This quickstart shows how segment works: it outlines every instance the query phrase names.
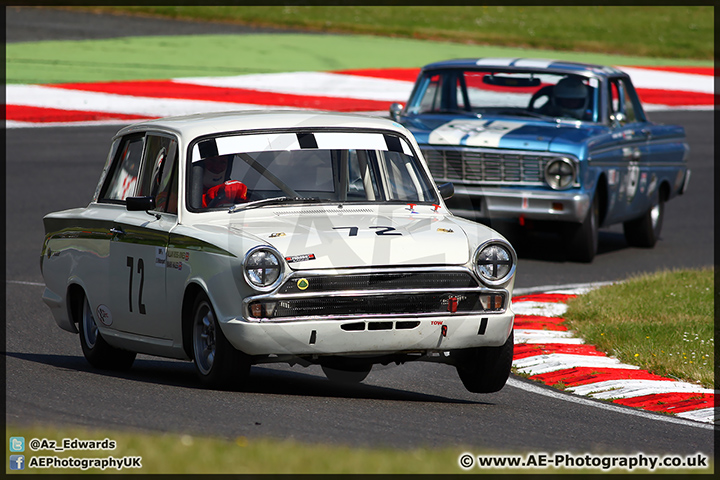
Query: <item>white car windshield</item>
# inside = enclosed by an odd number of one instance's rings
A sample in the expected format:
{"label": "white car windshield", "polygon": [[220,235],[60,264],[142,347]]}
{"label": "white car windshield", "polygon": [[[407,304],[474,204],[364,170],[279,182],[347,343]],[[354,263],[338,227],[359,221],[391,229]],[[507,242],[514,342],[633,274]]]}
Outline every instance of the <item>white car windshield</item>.
{"label": "white car windshield", "polygon": [[384,133],[334,132],[289,132],[243,135],[233,135],[202,139],[191,146],[188,203],[191,210],[200,211],[231,206],[235,209],[258,202],[263,205],[273,199],[284,201],[351,202],[376,203],[380,202],[437,203],[437,198],[431,182],[407,143],[402,137]]}
{"label": "white car windshield", "polygon": [[577,75],[513,71],[513,72],[449,69],[451,70],[429,71],[418,81],[418,87],[409,103],[408,112],[412,114],[443,113],[474,115],[493,115],[548,116],[588,121],[597,121],[596,109],[598,104],[599,81],[595,78],[589,78]]}

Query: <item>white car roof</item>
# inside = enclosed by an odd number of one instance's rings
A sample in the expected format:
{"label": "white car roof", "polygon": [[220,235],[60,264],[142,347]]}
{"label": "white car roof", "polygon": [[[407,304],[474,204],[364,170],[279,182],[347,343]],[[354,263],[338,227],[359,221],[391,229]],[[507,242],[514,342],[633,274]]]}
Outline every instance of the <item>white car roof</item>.
{"label": "white car roof", "polygon": [[332,127],[392,130],[409,137],[409,132],[398,123],[388,119],[357,114],[291,110],[255,111],[239,111],[197,114],[163,118],[141,122],[125,127],[118,132],[117,136],[123,135],[136,131],[143,131],[151,129],[174,132],[187,141],[200,136],[224,132],[250,130],[287,129],[306,128],[311,129]]}

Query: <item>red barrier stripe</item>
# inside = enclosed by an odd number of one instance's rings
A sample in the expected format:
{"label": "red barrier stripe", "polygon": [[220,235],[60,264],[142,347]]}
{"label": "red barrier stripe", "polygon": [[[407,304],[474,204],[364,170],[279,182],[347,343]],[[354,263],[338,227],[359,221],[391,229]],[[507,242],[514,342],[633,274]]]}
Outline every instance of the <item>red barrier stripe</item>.
{"label": "red barrier stripe", "polygon": [[514,345],[514,350],[513,359],[516,360],[529,357],[551,354],[564,354],[594,356],[606,356],[606,354],[597,350],[595,346],[582,344],[542,344],[520,343]]}
{"label": "red barrier stripe", "polygon": [[669,379],[641,370],[626,369],[606,367],[602,368],[588,367],[575,367],[575,368],[560,370],[531,376],[530,378],[541,381],[548,385],[553,385],[560,382],[568,386],[576,386],[601,382],[615,380],[642,380],[673,381]]}
{"label": "red barrier stripe", "polygon": [[515,329],[547,330],[558,331],[566,331],[568,330],[566,326],[561,324],[566,320],[559,317],[552,317],[528,315],[522,315],[516,314],[514,322]]}
{"label": "red barrier stripe", "polygon": [[359,69],[335,71],[334,73],[366,77],[386,79],[405,81],[414,83],[420,71],[420,68],[393,68],[389,69]]}
{"label": "red barrier stripe", "polygon": [[6,105],[6,120],[40,123],[100,121],[109,120],[144,120],[150,118],[146,116],[115,113],[71,110],[26,106],[10,105]]}
{"label": "red barrier stripe", "polygon": [[655,104],[673,106],[683,106],[688,105],[709,106],[714,105],[715,95],[708,93],[668,90],[639,88],[635,88],[643,104]]}
{"label": "red barrier stripe", "polygon": [[541,294],[535,294],[513,297],[512,302],[516,302],[533,301],[537,302],[560,303],[565,303],[569,299],[577,297],[575,294],[547,294],[543,293]]}
{"label": "red barrier stripe", "polygon": [[141,97],[182,99],[259,105],[278,106],[339,111],[362,111],[387,110],[391,102],[345,98],[286,94],[245,89],[207,86],[168,81],[128,81],[120,82],[86,83],[54,84],[49,86],[60,88]]}
{"label": "red barrier stripe", "polygon": [[639,397],[616,399],[612,402],[622,405],[640,408],[645,410],[678,413],[706,408],[713,408],[715,405],[714,398],[714,394],[708,394],[683,392],[681,393],[670,393],[652,394]]}

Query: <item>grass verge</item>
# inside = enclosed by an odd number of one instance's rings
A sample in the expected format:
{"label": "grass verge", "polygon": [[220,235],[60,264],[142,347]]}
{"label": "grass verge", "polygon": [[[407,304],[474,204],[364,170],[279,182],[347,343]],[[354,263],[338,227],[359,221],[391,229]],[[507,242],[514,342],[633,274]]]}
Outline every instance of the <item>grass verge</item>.
{"label": "grass verge", "polygon": [[[440,449],[421,448],[408,450],[303,444],[291,440],[251,439],[241,437],[231,440],[176,434],[152,434],[71,427],[55,427],[39,426],[29,427],[7,426],[6,437],[23,437],[25,441],[25,473],[63,474],[67,475],[109,473],[137,474],[387,474],[532,473],[626,473],[626,469],[603,470],[602,464],[581,469],[550,466],[539,457],[565,456],[569,454],[527,454],[489,453],[459,446]],[[79,466],[82,459],[106,459],[111,456],[121,461],[125,458],[140,457],[141,468],[125,469],[109,468],[36,468],[41,457],[72,458]],[[33,451],[28,447],[33,439],[55,440],[60,446],[64,439],[82,441],[115,441],[115,449],[87,451],[69,450],[61,453],[44,449]],[[526,467],[511,467],[508,462],[504,468],[478,466],[478,456],[489,462],[506,461],[511,458],[525,462]],[[714,461],[709,457],[707,469],[700,464],[694,469],[671,469],[672,473],[705,473],[714,470]],[[474,457],[473,466],[465,470],[458,465],[461,456],[468,453]],[[631,473],[650,473],[646,468],[635,468]],[[19,474],[6,465],[6,474]]]}
{"label": "grass verge", "polygon": [[354,33],[449,41],[463,43],[498,45],[516,47],[635,55],[640,56],[712,60],[714,56],[714,17],[713,6],[424,6],[412,5],[390,6],[314,6],[287,5],[279,6],[137,6],[89,7],[96,10],[162,16],[174,18],[230,22],[263,26],[274,26],[305,29],[316,31]]}
{"label": "grass verge", "polygon": [[566,324],[588,343],[626,363],[636,365],[653,373],[714,388],[714,268],[676,270],[632,276],[624,282],[599,288],[569,301],[565,316]]}

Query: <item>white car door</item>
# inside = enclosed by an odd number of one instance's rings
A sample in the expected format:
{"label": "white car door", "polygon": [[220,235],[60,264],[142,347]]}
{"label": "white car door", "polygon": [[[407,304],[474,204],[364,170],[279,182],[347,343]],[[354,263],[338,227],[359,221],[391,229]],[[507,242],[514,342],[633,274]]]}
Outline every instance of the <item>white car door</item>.
{"label": "white car door", "polygon": [[147,203],[147,211],[131,211],[127,209],[113,221],[110,248],[110,263],[111,289],[108,304],[113,320],[113,328],[119,331],[156,338],[170,338],[171,331],[167,324],[166,311],[166,254],[170,230],[177,224],[177,182],[175,168],[177,142],[172,136],[149,133],[143,137],[137,136],[134,140],[143,142],[142,158],[134,187],[129,190],[123,200],[127,204],[131,200],[139,198]]}

